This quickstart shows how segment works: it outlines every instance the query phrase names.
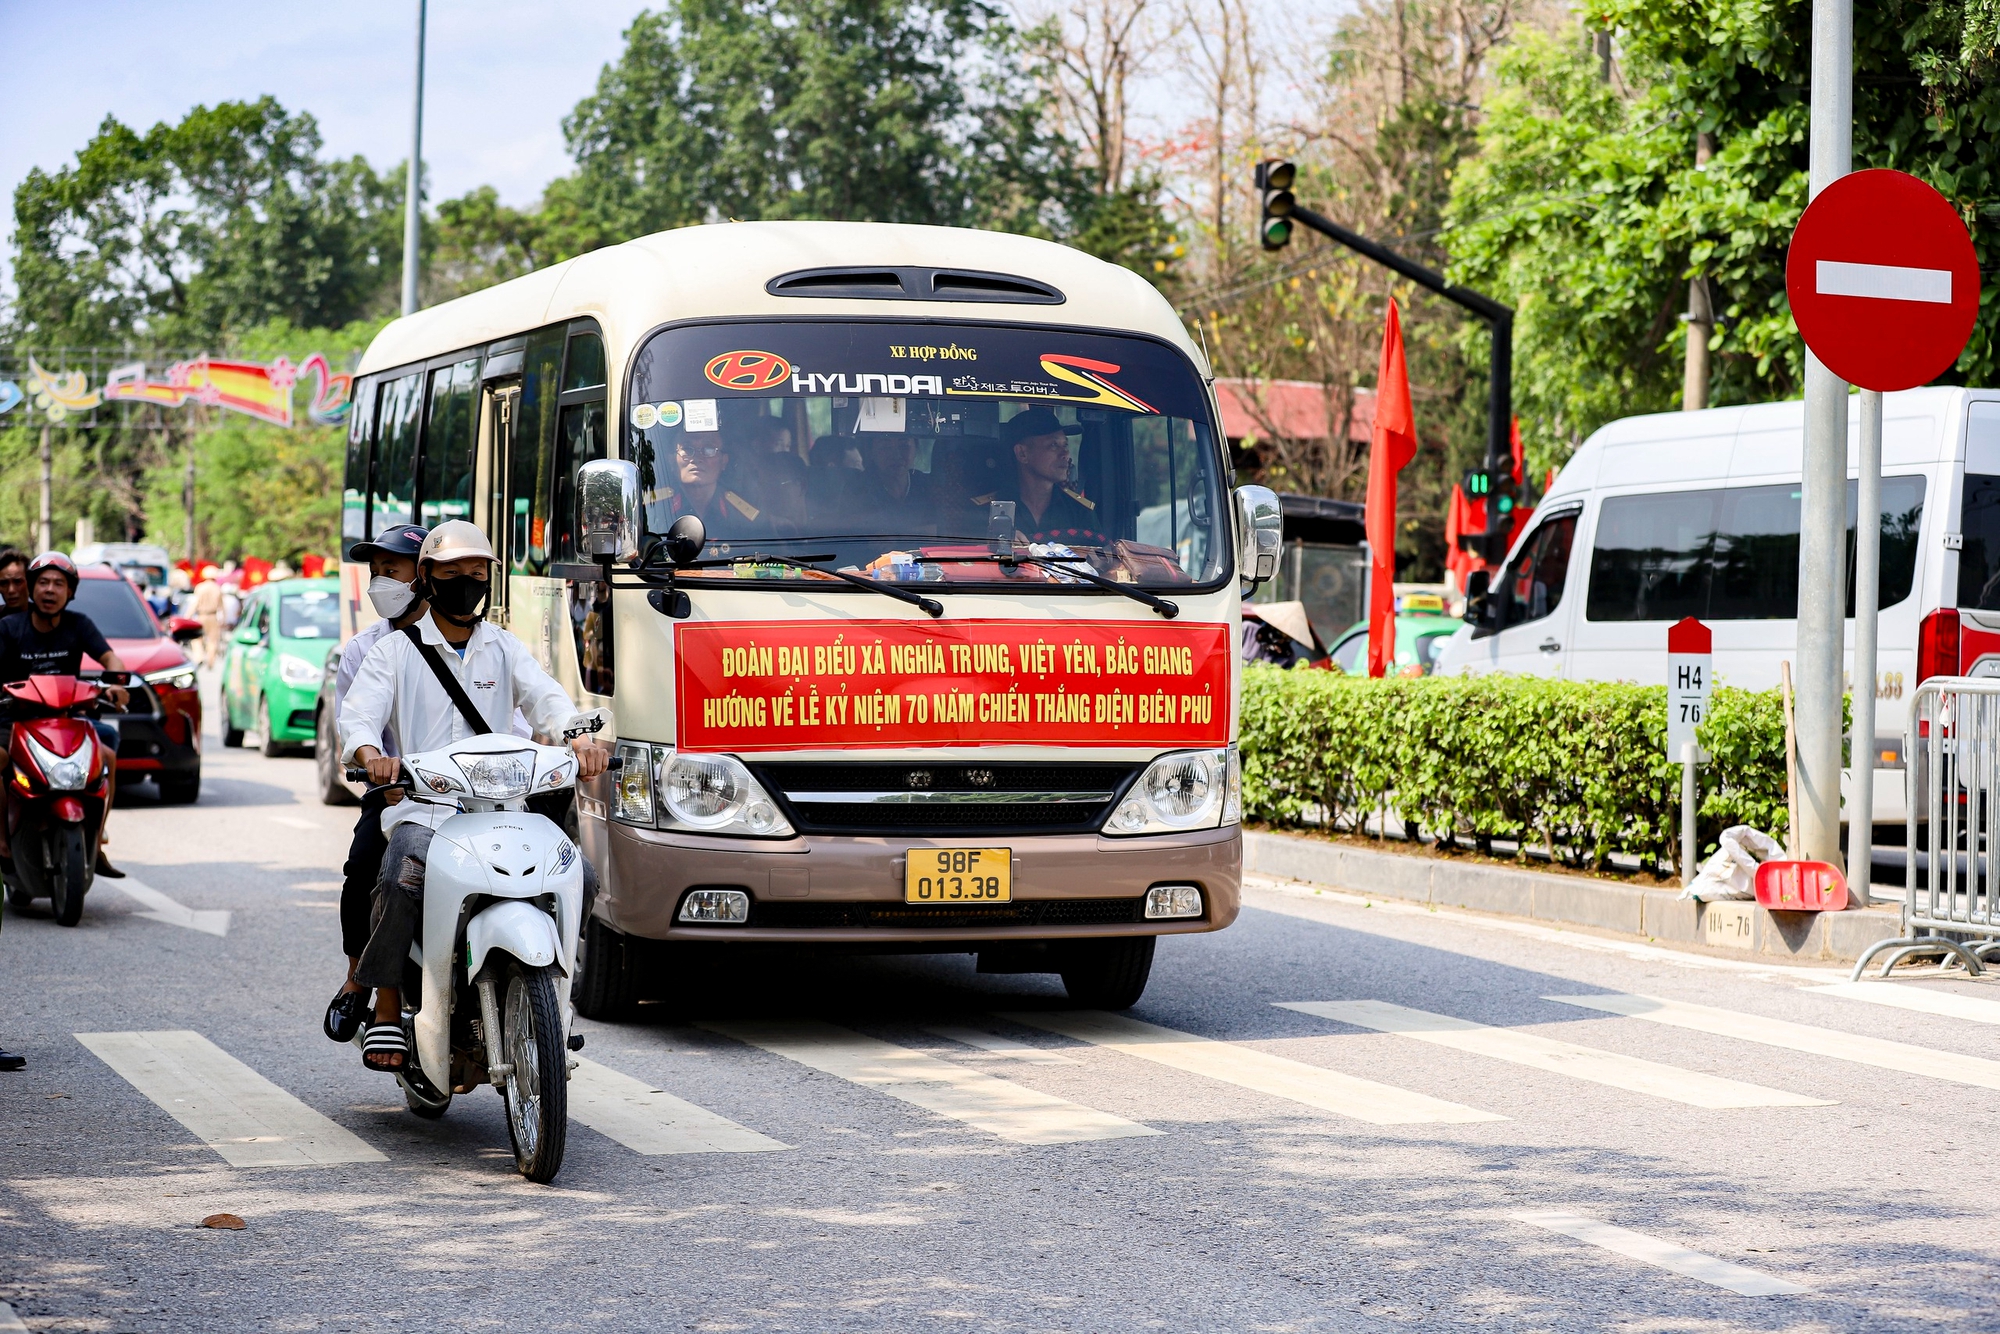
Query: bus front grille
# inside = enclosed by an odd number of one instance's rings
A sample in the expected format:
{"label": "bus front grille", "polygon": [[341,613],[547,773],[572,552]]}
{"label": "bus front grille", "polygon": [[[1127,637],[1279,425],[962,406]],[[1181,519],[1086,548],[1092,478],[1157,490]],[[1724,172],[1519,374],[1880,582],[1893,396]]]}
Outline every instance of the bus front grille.
{"label": "bus front grille", "polygon": [[1139,772],[1138,764],[938,763],[906,761],[816,764],[768,764],[755,767],[758,779],[779,800],[797,830],[807,834],[913,834],[930,836],[1092,832],[1098,829]]}

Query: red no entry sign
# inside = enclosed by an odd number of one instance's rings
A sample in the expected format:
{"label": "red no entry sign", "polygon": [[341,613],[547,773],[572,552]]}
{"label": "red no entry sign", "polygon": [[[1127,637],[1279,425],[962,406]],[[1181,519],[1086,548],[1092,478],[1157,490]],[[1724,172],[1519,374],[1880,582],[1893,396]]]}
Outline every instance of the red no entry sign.
{"label": "red no entry sign", "polygon": [[1870,169],[1838,179],[1813,200],[1796,226],[1787,259],[1787,293],[1801,336],[1820,361],[1843,380],[1868,390],[1895,391],[1924,385],[1952,367],[1969,336],[1979,308],[1979,265],[1967,231],[1952,205],[1932,187],[1904,172]]}

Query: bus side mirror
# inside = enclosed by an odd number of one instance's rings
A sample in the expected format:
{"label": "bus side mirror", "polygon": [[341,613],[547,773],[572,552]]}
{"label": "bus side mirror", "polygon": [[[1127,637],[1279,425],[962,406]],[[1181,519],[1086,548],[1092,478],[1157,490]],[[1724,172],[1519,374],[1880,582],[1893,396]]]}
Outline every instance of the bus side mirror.
{"label": "bus side mirror", "polygon": [[1475,570],[1468,575],[1464,616],[1466,622],[1477,625],[1484,619],[1490,586],[1490,573],[1485,570]]}
{"label": "bus side mirror", "polygon": [[675,519],[668,529],[665,540],[665,550],[670,560],[677,566],[686,566],[697,559],[705,545],[705,527],[698,515],[686,514]]}
{"label": "bus side mirror", "polygon": [[1247,485],[1236,489],[1234,495],[1238,519],[1238,563],[1240,577],[1249,581],[1253,586],[1269,580],[1276,575],[1281,550],[1283,520],[1281,504],[1275,492],[1263,486]]}
{"label": "bus side mirror", "polygon": [[639,472],[635,464],[626,460],[601,459],[584,463],[579,470],[577,493],[577,529],[582,553],[593,560],[633,561],[637,556],[641,513]]}

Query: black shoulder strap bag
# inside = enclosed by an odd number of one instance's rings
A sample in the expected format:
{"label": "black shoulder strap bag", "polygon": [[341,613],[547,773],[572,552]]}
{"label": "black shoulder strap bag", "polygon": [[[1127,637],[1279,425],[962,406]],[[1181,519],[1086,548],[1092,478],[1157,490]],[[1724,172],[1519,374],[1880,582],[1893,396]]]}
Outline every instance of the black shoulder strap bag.
{"label": "black shoulder strap bag", "polygon": [[480,714],[434,646],[423,641],[417,624],[412,623],[401,630],[421,656],[473,732],[480,735],[490,734],[492,729]]}

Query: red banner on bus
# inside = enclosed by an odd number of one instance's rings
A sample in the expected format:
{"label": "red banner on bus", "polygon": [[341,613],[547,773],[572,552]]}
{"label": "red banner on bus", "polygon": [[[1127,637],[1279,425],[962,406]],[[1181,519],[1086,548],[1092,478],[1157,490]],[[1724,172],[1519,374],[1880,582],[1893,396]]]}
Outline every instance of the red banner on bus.
{"label": "red banner on bus", "polygon": [[1130,747],[1219,745],[1228,741],[1232,646],[1224,624],[955,619],[933,623],[890,621],[684,623],[676,626],[679,747],[687,751],[748,753],[785,750],[998,744]]}

